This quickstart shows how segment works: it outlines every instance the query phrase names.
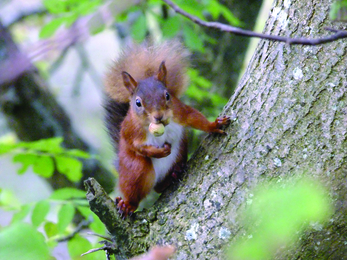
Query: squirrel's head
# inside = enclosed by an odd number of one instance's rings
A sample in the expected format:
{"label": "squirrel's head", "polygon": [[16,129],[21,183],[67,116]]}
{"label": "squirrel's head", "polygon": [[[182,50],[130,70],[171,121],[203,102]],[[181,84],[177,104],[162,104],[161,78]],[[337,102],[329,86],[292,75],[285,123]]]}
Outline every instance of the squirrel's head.
{"label": "squirrel's head", "polygon": [[124,84],[131,94],[130,108],[139,118],[143,120],[144,124],[148,125],[152,123],[156,124],[161,123],[165,126],[170,123],[170,121],[173,115],[171,107],[172,105],[171,96],[166,87],[166,78],[167,72],[164,60],[160,65],[157,74],[153,76],[137,82],[129,73],[123,71],[122,74]]}

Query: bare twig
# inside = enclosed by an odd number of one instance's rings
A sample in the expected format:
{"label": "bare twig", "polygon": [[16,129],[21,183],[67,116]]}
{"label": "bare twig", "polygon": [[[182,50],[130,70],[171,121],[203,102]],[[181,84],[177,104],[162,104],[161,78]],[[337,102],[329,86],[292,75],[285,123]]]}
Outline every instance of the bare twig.
{"label": "bare twig", "polygon": [[334,34],[329,36],[324,37],[315,39],[301,38],[293,38],[273,35],[258,33],[253,31],[241,29],[242,28],[235,27],[217,22],[210,22],[204,21],[200,19],[195,16],[191,15],[180,8],[170,0],[161,0],[170,6],[175,12],[180,14],[197,24],[203,26],[220,30],[226,32],[232,33],[236,35],[241,35],[251,37],[255,37],[268,40],[284,42],[291,45],[297,44],[304,45],[316,45],[330,42],[338,40],[338,39],[347,38],[347,30],[339,30],[328,28],[325,29],[334,32]]}
{"label": "bare twig", "polygon": [[89,220],[84,220],[80,222],[76,228],[76,230],[69,235],[65,237],[58,239],[57,238],[57,242],[62,242],[71,240],[74,236],[84,229],[87,228],[88,228],[92,221],[92,219],[87,219]]}
{"label": "bare twig", "polygon": [[93,232],[87,232],[87,234],[92,236],[96,236],[100,238],[104,239],[110,242],[113,242],[111,238],[106,236],[101,235]]}
{"label": "bare twig", "polygon": [[107,247],[106,246],[102,246],[102,247],[94,249],[92,249],[88,251],[85,253],[81,254],[81,256],[82,256],[96,252],[101,250],[105,250]]}
{"label": "bare twig", "polygon": [[[102,244],[103,244],[103,246],[99,248],[89,250],[88,252],[82,254],[81,256],[82,256],[96,252],[102,250],[104,251],[106,255],[106,259],[109,260],[111,255],[116,255],[117,253],[117,248],[115,243],[108,238],[107,239],[107,240],[100,241],[97,243]],[[102,237],[101,235],[100,237]]]}

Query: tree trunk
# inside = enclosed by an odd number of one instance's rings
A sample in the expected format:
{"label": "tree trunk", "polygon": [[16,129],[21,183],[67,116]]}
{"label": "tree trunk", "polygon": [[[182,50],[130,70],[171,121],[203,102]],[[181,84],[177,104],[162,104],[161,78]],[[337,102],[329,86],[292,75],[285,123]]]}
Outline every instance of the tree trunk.
{"label": "tree trunk", "polygon": [[[243,231],[238,221],[238,210],[245,206],[250,190],[258,184],[269,179],[279,179],[284,176],[300,175],[307,169],[313,177],[322,179],[328,188],[336,211],[327,225],[320,230],[305,233],[298,247],[283,250],[277,254],[277,259],[344,259],[347,254],[346,240],[347,196],[346,178],[347,172],[346,152],[347,148],[347,103],[346,40],[340,40],[320,46],[289,46],[283,43],[261,41],[235,93],[227,104],[223,113],[232,117],[232,125],[226,129],[228,136],[211,135],[202,142],[201,146],[190,161],[187,172],[182,181],[165,192],[153,207],[147,211],[137,214],[135,221],[128,220],[120,222],[114,208],[97,199],[99,190],[93,181],[87,182],[89,187],[88,198],[94,211],[100,206],[104,206],[101,217],[114,238],[122,255],[133,255],[150,246],[165,243],[177,245],[177,252],[174,259],[223,259],[223,247],[229,242],[228,233],[232,243]],[[327,17],[332,0],[298,0],[275,1],[264,32],[278,35],[315,38],[329,33],[323,28],[327,27],[342,28],[342,24],[332,24]],[[119,234],[125,234],[121,240]],[[112,220],[103,219],[107,216]]]}
{"label": "tree trunk", "polygon": [[[71,126],[70,120],[63,109],[57,102],[54,97],[47,89],[46,84],[28,58],[22,53],[17,48],[6,28],[0,23],[0,56],[0,110],[5,116],[9,126],[17,135],[22,141],[35,141],[41,139],[60,136],[64,138],[63,145],[67,148],[74,148],[86,151],[91,152],[92,148],[75,133]],[[105,185],[105,189],[110,193],[114,188],[114,176],[95,159],[87,159],[83,161],[83,173],[84,179],[94,176]],[[49,181],[52,187],[56,189],[68,186],[75,186],[65,176],[60,174],[56,171]],[[83,188],[83,180],[76,186]]]}

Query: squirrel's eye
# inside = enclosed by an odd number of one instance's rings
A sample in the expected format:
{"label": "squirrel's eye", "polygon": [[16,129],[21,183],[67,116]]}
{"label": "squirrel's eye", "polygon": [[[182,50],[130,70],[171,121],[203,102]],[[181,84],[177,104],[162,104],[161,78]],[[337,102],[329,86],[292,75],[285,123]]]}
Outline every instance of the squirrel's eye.
{"label": "squirrel's eye", "polygon": [[140,100],[138,99],[137,98],[135,102],[137,107],[141,107],[142,105]]}
{"label": "squirrel's eye", "polygon": [[170,95],[167,91],[166,93],[166,97],[165,95],[167,101],[171,100],[170,99]]}

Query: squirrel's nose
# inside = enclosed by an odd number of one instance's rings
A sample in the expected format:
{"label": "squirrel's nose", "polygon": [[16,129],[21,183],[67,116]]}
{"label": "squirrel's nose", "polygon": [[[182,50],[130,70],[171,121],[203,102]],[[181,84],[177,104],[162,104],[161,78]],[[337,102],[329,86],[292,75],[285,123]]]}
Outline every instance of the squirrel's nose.
{"label": "squirrel's nose", "polygon": [[163,117],[162,115],[157,115],[159,116],[154,116],[154,118],[156,122],[157,123],[162,122],[160,121],[164,118]]}

